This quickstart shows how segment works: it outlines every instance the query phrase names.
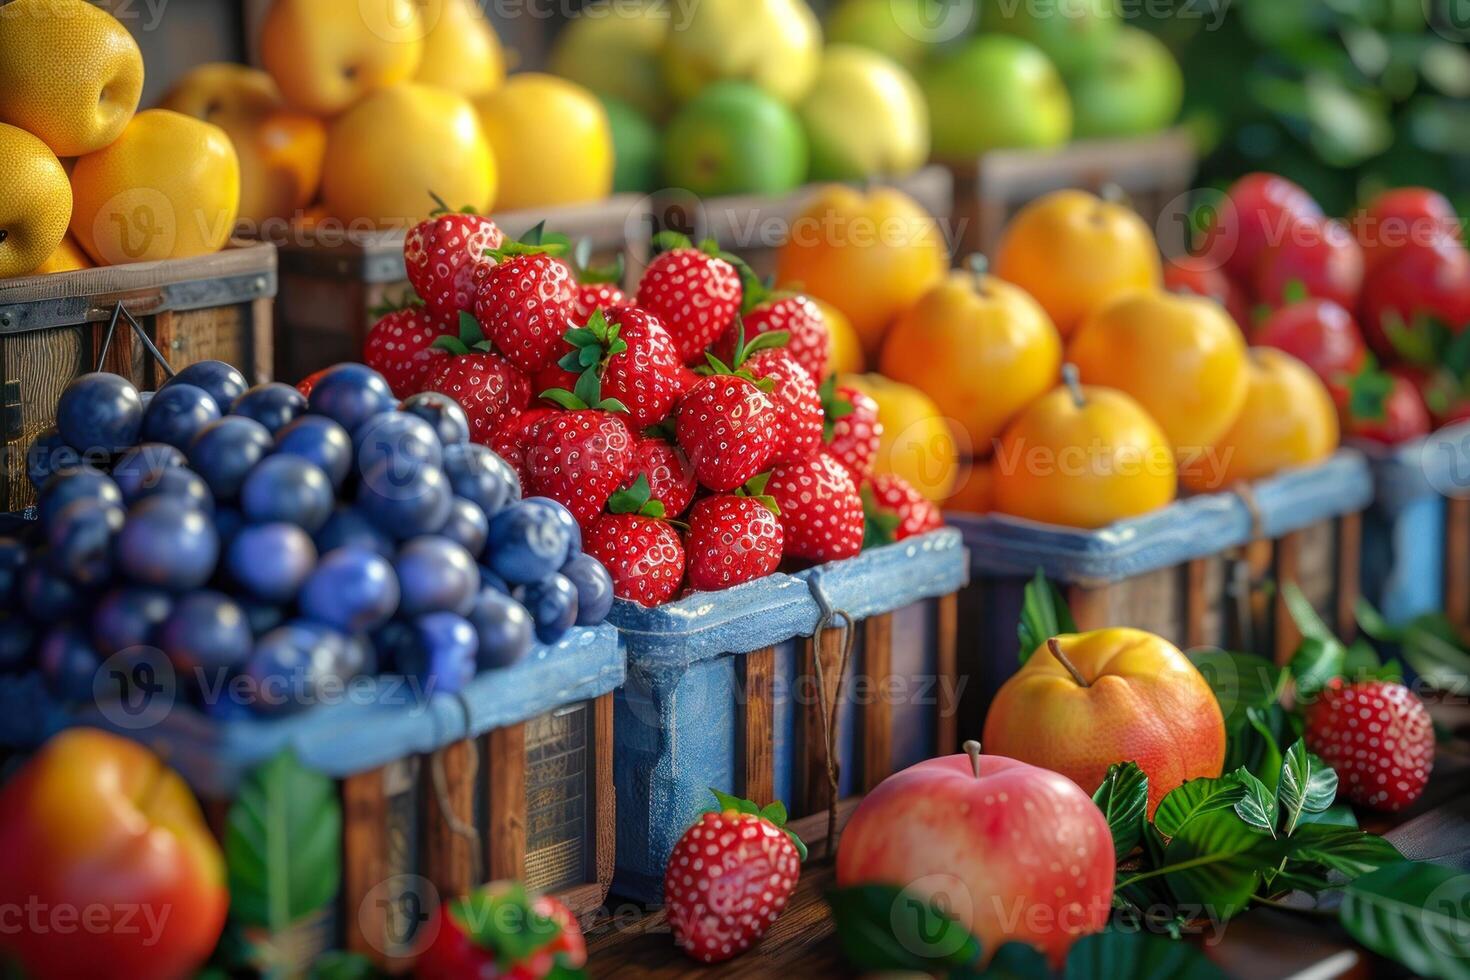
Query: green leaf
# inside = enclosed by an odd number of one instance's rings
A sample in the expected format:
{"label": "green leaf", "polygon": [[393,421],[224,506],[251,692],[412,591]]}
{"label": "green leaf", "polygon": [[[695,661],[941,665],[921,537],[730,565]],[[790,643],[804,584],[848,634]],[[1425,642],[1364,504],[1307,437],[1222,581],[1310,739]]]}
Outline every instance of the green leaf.
{"label": "green leaf", "polygon": [[678,232],[670,230],[665,230],[654,235],[651,240],[652,249],[655,255],[674,250],[693,248],[693,243],[689,237]]}
{"label": "green leaf", "polygon": [[1267,832],[1274,838],[1277,813],[1277,805],[1274,793],[1259,779],[1242,766],[1233,773],[1243,788],[1245,794],[1234,804],[1234,811],[1247,824]]}
{"label": "green leaf", "polygon": [[373,980],[387,977],[387,974],[379,970],[371,960],[361,954],[335,950],[324,953],[313,962],[307,980]]}
{"label": "green leaf", "polygon": [[1293,622],[1303,637],[1316,639],[1324,642],[1337,640],[1335,635],[1322,619],[1310,602],[1294,582],[1287,581],[1281,584],[1281,593]]}
{"label": "green leaf", "polygon": [[1299,821],[1298,830],[1309,825],[1316,825],[1355,828],[1359,826],[1356,814],[1348,804],[1335,804],[1319,813],[1305,813]]}
{"label": "green leaf", "polygon": [[434,340],[430,346],[435,349],[444,350],[456,356],[462,356],[471,353],[470,348],[464,344],[460,338],[450,335],[442,335]]}
{"label": "green leaf", "polygon": [[1246,766],[1274,791],[1278,785],[1282,761],[1278,733],[1285,733],[1291,729],[1291,718],[1278,702],[1263,709],[1251,707],[1246,710],[1247,723],[1243,728],[1233,733],[1227,748],[1227,767],[1232,769]]}
{"label": "green leaf", "polygon": [[1381,837],[1355,828],[1322,824],[1306,823],[1299,826],[1291,838],[1289,856],[1295,861],[1323,866],[1351,878],[1357,877],[1404,860],[1403,856],[1392,844]]}
{"label": "green leaf", "polygon": [[859,971],[911,971],[939,973],[976,964],[981,956],[981,944],[949,915],[946,905],[936,897],[922,895],[891,885],[874,884],[832,889],[825,896],[832,909],[838,940],[847,961]]}
{"label": "green leaf", "polygon": [[573,391],[577,398],[589,407],[597,405],[601,400],[601,380],[595,368],[589,368],[579,376]]}
{"label": "green leaf", "polygon": [[1319,758],[1307,750],[1305,741],[1298,740],[1286,752],[1277,789],[1277,800],[1282,812],[1282,831],[1289,836],[1294,832],[1303,813],[1324,811],[1335,802],[1338,784],[1338,775]]}
{"label": "green leaf", "polygon": [[1165,838],[1174,838],[1189,822],[1211,813],[1230,810],[1244,797],[1245,789],[1233,773],[1217,778],[1200,778],[1188,780],[1164,796],[1155,811],[1153,825]]}
{"label": "green leaf", "polygon": [[1278,864],[1284,852],[1284,843],[1258,831],[1240,819],[1231,808],[1200,814],[1184,824],[1165,848],[1163,865],[1149,873],[1163,875],[1171,892],[1180,903],[1205,906],[1223,922],[1244,909],[1260,883],[1263,871]]}
{"label": "green leaf", "polygon": [[486,340],[480,323],[476,317],[462,310],[459,315],[459,338],[466,347],[471,347]]}
{"label": "green leaf", "polygon": [[1333,637],[1326,640],[1308,636],[1302,640],[1289,665],[1299,698],[1306,700],[1313,698],[1328,682],[1342,674],[1346,660],[1346,648]]}
{"label": "green leaf", "polygon": [[302,765],[291,750],[287,750],[248,773],[228,814],[225,841],[232,918],[245,925],[278,933],[335,899],[340,871],[342,813],[333,780]]}
{"label": "green leaf", "polygon": [[761,816],[779,827],[786,825],[788,817],[787,809],[782,801],[776,800],[759,811]]}
{"label": "green leaf", "polygon": [[1003,944],[997,949],[984,969],[978,972],[965,968],[949,972],[950,980],[973,977],[983,977],[987,980],[1051,980],[1053,975],[1045,956],[1035,947],[1021,941],[1011,941]]}
{"label": "green leaf", "polygon": [[760,816],[772,823],[786,834],[796,848],[801,861],[806,861],[808,854],[807,846],[796,833],[786,826],[787,812],[785,805],[779,801],[774,801],[762,809],[755,802],[726,793],[711,787],[710,790],[717,800],[717,807],[711,808],[709,812],[722,812],[732,810],[742,813]]}
{"label": "green leaf", "polygon": [[1199,649],[1189,654],[1191,660],[1214,692],[1224,717],[1227,732],[1235,732],[1247,723],[1246,712],[1251,707],[1263,710],[1276,701],[1281,691],[1283,669],[1268,659],[1254,654],[1229,652],[1216,649]]}
{"label": "green leaf", "polygon": [[1461,645],[1455,627],[1443,615],[1430,615],[1415,619],[1405,630],[1401,650],[1403,658],[1425,684],[1448,692],[1462,689],[1470,672],[1470,656]]}
{"label": "green leaf", "polygon": [[1093,795],[1093,800],[1107,819],[1112,836],[1116,859],[1120,861],[1134,850],[1140,840],[1146,820],[1148,790],[1147,777],[1137,764],[1131,762],[1111,764],[1102,783]]}
{"label": "green leaf", "polygon": [[1047,580],[1039,566],[1033,578],[1024,589],[1021,618],[1018,627],[1018,638],[1020,642],[1019,661],[1023,664],[1049,639],[1056,636],[1076,632],[1077,627],[1062,592]]}
{"label": "green leaf", "polygon": [[568,392],[563,389],[550,389],[539,394],[540,399],[551,401],[563,408],[572,411],[584,410],[589,407],[584,401],[572,392]]}
{"label": "green leaf", "polygon": [[494,951],[500,963],[521,963],[560,937],[563,928],[552,919],[535,911],[532,898],[520,882],[508,882],[480,888],[450,904],[450,916],[458,923],[472,943],[482,949]]}
{"label": "green leaf", "polygon": [[[1356,622],[1365,634],[1378,641],[1396,643],[1402,641],[1403,631],[1389,623],[1382,615],[1367,599],[1359,597],[1356,602],[1354,608]],[[1470,331],[1466,331],[1466,335],[1470,337]]]}
{"label": "green leaf", "polygon": [[1171,980],[1222,980],[1226,975],[1192,945],[1145,932],[1109,930],[1082,937],[1069,949],[1062,977],[1066,980],[1113,980],[1117,978],[1167,977]]}
{"label": "green leaf", "polygon": [[1470,977],[1470,876],[1456,868],[1418,862],[1401,862],[1357,878],[1346,886],[1340,912],[1341,923],[1351,936],[1372,951],[1396,961],[1418,975],[1446,978]]}

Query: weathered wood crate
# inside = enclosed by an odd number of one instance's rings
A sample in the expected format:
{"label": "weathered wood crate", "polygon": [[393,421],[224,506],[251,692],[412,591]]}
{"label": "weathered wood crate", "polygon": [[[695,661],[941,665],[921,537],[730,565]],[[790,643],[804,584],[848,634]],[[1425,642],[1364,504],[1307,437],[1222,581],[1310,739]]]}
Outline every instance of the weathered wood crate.
{"label": "weathered wood crate", "polygon": [[[719,594],[699,594],[650,610],[620,601],[612,614],[628,649],[628,682],[616,699],[614,780],[618,797],[616,894],[660,904],[665,863],[675,843],[700,812],[712,805],[711,786],[766,804],[777,798],[786,803],[804,840],[819,854],[833,815],[840,824],[857,797],[900,768],[955,749],[958,701],[963,680],[956,670],[955,594],[967,578],[968,564],[959,531],[945,529],[790,576],[777,574]],[[827,747],[830,732],[836,780],[835,802]]]}
{"label": "weathered wood crate", "polygon": [[1094,531],[1075,530],[998,515],[946,514],[948,520],[962,530],[971,556],[971,585],[960,596],[961,670],[971,675],[963,716],[974,726],[960,734],[978,738],[985,711],[998,688],[1018,669],[1017,634],[1025,585],[1039,569],[1062,590],[1081,631],[1123,625],[1154,631],[1184,649],[1207,647],[1263,653],[1285,663],[1301,639],[1287,611],[1279,584],[1293,581],[1327,622],[1347,638],[1355,631],[1353,608],[1358,595],[1362,513],[1372,499],[1372,482],[1364,456],[1348,448],[1318,466],[1289,471],[1251,484],[1241,491],[1190,496],[1156,512]]}
{"label": "weathered wood crate", "polygon": [[[0,512],[18,512],[33,502],[34,492],[25,475],[25,452],[38,435],[52,424],[57,400],[71,379],[97,369],[112,315],[119,303],[135,317],[175,370],[201,360],[218,359],[238,366],[253,383],[272,379],[272,305],[277,285],[276,249],[269,244],[241,244],[216,254],[190,259],[128,265],[0,281],[0,431],[6,450],[0,457]],[[143,343],[124,326],[116,331],[102,368],[129,378],[142,390],[155,390],[165,379]]]}
{"label": "weathered wood crate", "polygon": [[1080,141],[1052,151],[1000,150],[985,154],[972,164],[954,167],[954,225],[959,254],[992,253],[1006,224],[1021,207],[1048,193],[1064,189],[1080,189],[1098,193],[1115,187],[1155,230],[1161,248],[1166,255],[1180,254],[1187,242],[1190,191],[1198,163],[1193,141],[1184,130],[1174,130],[1147,137],[1123,140]]}
{"label": "weathered wood crate", "polygon": [[[280,247],[281,276],[276,341],[276,375],[282,380],[294,383],[313,372],[336,363],[361,359],[364,335],[376,319],[371,311],[410,290],[403,257],[404,232],[352,230],[326,224],[318,229],[293,230]],[[596,263],[609,263],[623,252],[630,229],[645,223],[646,199],[633,195],[617,195],[597,204],[494,214],[493,218],[507,235],[521,235],[544,220],[548,231],[566,234],[575,242],[590,240]]]}

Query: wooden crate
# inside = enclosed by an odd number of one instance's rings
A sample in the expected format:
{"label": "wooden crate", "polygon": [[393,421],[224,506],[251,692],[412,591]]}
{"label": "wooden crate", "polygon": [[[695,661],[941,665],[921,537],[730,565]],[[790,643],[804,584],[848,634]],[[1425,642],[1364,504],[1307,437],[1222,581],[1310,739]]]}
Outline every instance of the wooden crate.
{"label": "wooden crate", "polygon": [[954,232],[959,254],[992,253],[1007,222],[1021,207],[1052,191],[1073,188],[1099,193],[1110,187],[1116,188],[1154,230],[1164,255],[1179,255],[1187,241],[1188,194],[1198,166],[1193,139],[1181,129],[1136,139],[1077,142],[1053,151],[1001,150],[983,155],[973,164],[954,166]]}
{"label": "wooden crate", "polygon": [[[53,424],[56,403],[67,384],[77,376],[97,369],[109,321],[119,303],[138,319],[175,370],[201,360],[218,359],[239,366],[253,383],[269,381],[272,367],[272,304],[277,284],[276,249],[268,244],[241,244],[216,254],[192,259],[128,265],[0,281],[0,427],[6,450],[0,461],[0,512],[19,512],[35,500],[24,467],[25,452],[40,433]],[[125,326],[117,330],[102,368],[127,377],[142,390],[154,390],[165,379],[144,346]]]}
{"label": "wooden crate", "polygon": [[[320,230],[293,230],[280,248],[280,291],[277,317],[275,374],[292,384],[315,371],[343,361],[360,360],[365,334],[376,318],[370,311],[410,290],[402,254],[404,232],[346,230],[325,225]],[[646,209],[646,200],[633,195],[619,195],[596,204],[522,212],[497,213],[493,218],[508,235],[520,235],[544,220],[548,230],[566,234],[576,241],[591,240],[595,262],[609,263],[623,253],[629,227],[638,227]]]}

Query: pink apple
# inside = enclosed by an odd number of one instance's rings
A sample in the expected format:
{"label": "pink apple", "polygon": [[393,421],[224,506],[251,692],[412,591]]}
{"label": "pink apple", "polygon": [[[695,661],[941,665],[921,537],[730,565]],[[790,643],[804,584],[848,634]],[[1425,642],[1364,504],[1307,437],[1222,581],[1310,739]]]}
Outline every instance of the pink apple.
{"label": "pink apple", "polygon": [[859,804],[840,839],[837,858],[838,885],[887,884],[909,889],[918,897],[932,897],[981,941],[986,958],[1007,941],[1021,941],[1037,947],[1059,968],[1075,939],[1102,929],[1108,920],[1116,868],[1108,821],[1086,793],[1065,776],[1005,757],[960,755],[931,759],[888,777]]}

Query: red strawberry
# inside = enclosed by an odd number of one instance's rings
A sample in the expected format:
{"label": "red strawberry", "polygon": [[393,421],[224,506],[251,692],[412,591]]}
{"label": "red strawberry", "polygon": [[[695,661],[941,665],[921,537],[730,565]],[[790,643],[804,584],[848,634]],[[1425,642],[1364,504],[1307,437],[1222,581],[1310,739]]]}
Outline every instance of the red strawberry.
{"label": "red strawberry", "polygon": [[560,370],[581,372],[591,367],[600,369],[604,394],[623,403],[628,408],[630,425],[639,430],[661,423],[668,417],[681,393],[683,366],[671,339],[655,316],[632,306],[594,312],[584,326],[568,331],[565,339],[573,349],[558,362]]}
{"label": "red strawberry", "polygon": [[884,429],[878,419],[878,406],[874,399],[855,388],[835,385],[835,379],[828,377],[821,390],[826,421],[825,437],[827,444],[827,452],[845,468],[857,482],[871,474]]}
{"label": "red strawberry", "polygon": [[785,810],[777,803],[758,813],[754,805],[720,796],[722,810],[703,814],[675,845],[668,862],[664,883],[666,914],[676,943],[691,957],[703,963],[721,962],[740,954],[761,938],[784,910],[799,880],[802,852],[783,828]]}
{"label": "red strawberry", "polygon": [[[820,308],[808,296],[798,295],[777,295],[756,304],[742,318],[747,337],[755,337],[766,333],[781,332],[788,334],[787,351],[818,385],[825,375],[830,351],[830,337],[825,318]],[[720,347],[721,353],[733,351],[736,333],[732,328],[722,339]]]}
{"label": "red strawberry", "polygon": [[606,311],[629,304],[629,299],[625,292],[614,283],[606,282],[590,282],[577,285],[574,301],[574,323],[584,325],[596,310]]}
{"label": "red strawberry", "polygon": [[1320,691],[1316,701],[1307,709],[1305,735],[1308,747],[1339,774],[1339,793],[1357,804],[1394,813],[1413,803],[1423,793],[1434,761],[1435,737],[1430,714],[1420,699],[1403,684],[1381,680],[1352,683],[1336,678]]}
{"label": "red strawberry", "polygon": [[727,492],[743,485],[764,469],[777,446],[779,413],[775,404],[753,381],[735,375],[718,374],[700,380],[679,402],[676,417],[677,442],[685,450],[700,484],[715,492]]}
{"label": "red strawberry", "polygon": [[437,391],[456,399],[467,414],[473,441],[487,445],[496,431],[525,410],[530,400],[529,380],[502,356],[493,352],[474,352],[452,357],[441,363],[424,390]]}
{"label": "red strawberry", "polygon": [[864,545],[868,547],[891,543],[934,530],[943,525],[940,509],[916,490],[901,477],[887,473],[869,476],[861,492],[867,522]]}
{"label": "red strawberry", "polygon": [[303,396],[309,396],[316,385],[321,379],[331,368],[327,368],[313,373],[297,383],[296,388]]}
{"label": "red strawberry", "polygon": [[630,488],[639,476],[646,478],[650,487],[650,497],[663,504],[666,516],[673,518],[682,515],[688,508],[698,487],[693,469],[681,450],[661,437],[655,436],[635,437],[633,449],[634,462],[623,488]]}
{"label": "red strawberry", "polygon": [[666,521],[633,513],[603,515],[585,534],[584,551],[602,563],[613,579],[615,596],[649,607],[656,606],[669,600],[678,591],[684,575],[685,557],[678,533]]}
{"label": "red strawberry", "polygon": [[785,349],[761,351],[747,361],[745,367],[754,377],[772,382],[773,386],[768,395],[778,407],[777,446],[767,464],[796,463],[811,458],[823,447],[824,417],[821,398],[816,383]]}
{"label": "red strawberry", "polygon": [[[759,496],[760,487],[754,487],[755,496],[717,495],[703,499],[694,506],[689,518],[689,532],[686,544],[688,580],[694,589],[704,591],[721,590],[768,575],[775,571],[782,558],[783,532],[772,502]],[[758,477],[753,485],[764,480]]]}
{"label": "red strawberry", "polygon": [[528,408],[519,415],[506,419],[491,433],[487,444],[515,470],[522,487],[526,481],[525,459],[526,433],[533,424],[554,413],[556,409],[538,406]]}
{"label": "red strawberry", "polygon": [[[511,256],[500,252],[500,262],[482,280],[475,301],[475,314],[485,334],[510,361],[523,371],[533,373],[553,365],[565,350],[563,339],[573,319],[576,286],[567,265],[546,252],[532,251]],[[521,249],[538,247],[516,245]]]}
{"label": "red strawberry", "polygon": [[569,411],[550,413],[524,430],[524,462],[525,480],[523,488],[527,495],[548,497],[565,505],[584,528],[590,527],[602,513],[610,497],[621,486],[633,463],[632,435],[620,415],[626,411],[619,401],[602,398],[595,370],[590,368],[580,379],[575,393],[557,389],[546,394]]}
{"label": "red strawberry", "polygon": [[489,217],[466,213],[436,213],[436,215],[412,228],[405,238],[404,253],[408,279],[431,313],[440,318],[452,321],[459,312],[473,309],[476,293],[476,270],[493,266],[493,261],[484,253],[502,247],[504,234]]}
{"label": "red strawberry", "polygon": [[849,473],[830,455],[822,453],[804,463],[781,465],[772,471],[765,492],[776,500],[785,537],[785,554],[791,557],[822,562],[852,557],[860,552],[864,540],[865,522],[862,500]]}
{"label": "red strawberry", "polygon": [[363,362],[384,376],[397,397],[406,398],[419,392],[437,368],[440,360],[450,356],[448,351],[434,346],[439,337],[453,335],[450,324],[422,306],[410,306],[389,312],[370,329],[364,344]]}
{"label": "red strawberry", "polygon": [[700,361],[705,350],[731,326],[741,307],[742,285],[740,274],[732,263],[720,257],[711,245],[707,250],[679,247],[661,254],[650,263],[639,284],[636,301],[638,306],[657,316],[673,338],[682,361],[689,364]]}

